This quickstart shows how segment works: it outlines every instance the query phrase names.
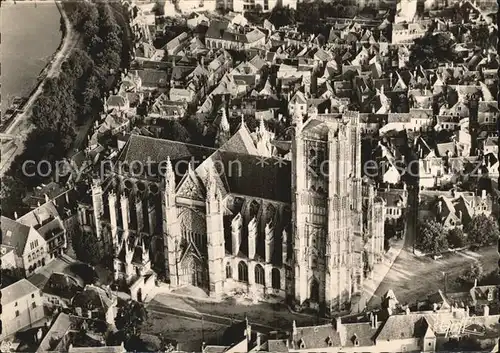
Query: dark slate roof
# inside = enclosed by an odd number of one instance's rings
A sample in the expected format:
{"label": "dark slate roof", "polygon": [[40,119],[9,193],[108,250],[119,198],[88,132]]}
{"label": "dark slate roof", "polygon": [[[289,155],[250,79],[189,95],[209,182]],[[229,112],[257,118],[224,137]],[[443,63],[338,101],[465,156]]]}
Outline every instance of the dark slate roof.
{"label": "dark slate roof", "polygon": [[75,279],[68,275],[61,273],[53,273],[45,285],[42,291],[46,294],[56,295],[57,296],[66,299],[72,299],[77,293],[83,289],[80,285]]}
{"label": "dark slate roof", "polygon": [[364,322],[360,323],[345,324],[343,325],[345,329],[346,337],[345,347],[355,347],[354,341],[357,339],[359,347],[372,346],[375,344],[373,338],[378,329],[379,328],[373,328],[370,322]]}
{"label": "dark slate roof", "polygon": [[265,158],[257,156],[228,152],[218,151],[215,158],[221,161],[224,168],[224,173],[230,193],[262,198],[279,201],[287,203],[291,203],[291,165],[290,161],[276,158]]}
{"label": "dark slate roof", "polygon": [[331,324],[327,324],[327,325],[304,327],[297,328],[297,334],[294,338],[294,343],[296,347],[300,347],[301,340],[305,345],[305,350],[332,347],[341,347],[341,342],[340,335]]}
{"label": "dark slate roof", "polygon": [[[131,163],[136,160],[146,166],[149,159],[154,164],[166,161],[169,156],[173,165],[179,162],[179,172],[183,174],[187,168],[187,161],[194,159],[197,165],[206,159],[217,150],[207,147],[188,144],[169,140],[154,138],[138,135],[131,135],[129,140],[121,153],[119,159],[120,163]],[[181,179],[182,175],[176,175],[177,182]],[[180,168],[182,166],[186,167]]]}
{"label": "dark slate roof", "polygon": [[166,71],[161,70],[147,69],[139,70],[136,71],[142,81],[142,85],[148,87],[152,87],[165,86],[168,81],[168,75]]}

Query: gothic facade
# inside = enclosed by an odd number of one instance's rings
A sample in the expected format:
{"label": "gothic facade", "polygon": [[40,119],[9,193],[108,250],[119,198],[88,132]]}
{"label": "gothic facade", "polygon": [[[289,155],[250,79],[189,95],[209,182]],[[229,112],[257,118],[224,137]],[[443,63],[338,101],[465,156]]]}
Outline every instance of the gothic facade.
{"label": "gothic facade", "polygon": [[[271,136],[262,122],[256,133],[251,134],[243,121],[235,134],[225,139],[219,138],[219,149],[214,149],[136,135],[132,135],[119,154],[117,164],[110,175],[92,188],[95,231],[115,256],[115,278],[122,278],[129,282],[153,269],[164,273],[172,287],[194,285],[217,297],[227,294],[245,293],[253,298],[272,299],[294,299],[299,305],[323,306],[329,311],[338,311],[346,308],[353,295],[361,290],[364,269],[363,256],[364,248],[369,247],[372,260],[380,251],[380,228],[363,226],[363,194],[361,176],[359,112],[346,112],[342,114],[319,114],[304,121],[297,119],[291,152],[291,161],[278,157],[271,157]],[[147,164],[148,168],[138,168]]]}

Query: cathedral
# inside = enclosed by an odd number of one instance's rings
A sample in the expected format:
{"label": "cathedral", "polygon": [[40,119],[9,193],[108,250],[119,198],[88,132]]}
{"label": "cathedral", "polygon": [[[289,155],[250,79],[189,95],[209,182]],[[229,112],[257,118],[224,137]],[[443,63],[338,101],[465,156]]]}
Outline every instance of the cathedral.
{"label": "cathedral", "polygon": [[342,114],[318,114],[305,120],[296,118],[290,152],[286,158],[279,157],[273,152],[272,135],[262,122],[255,132],[250,131],[243,120],[235,133],[231,136],[225,114],[221,119],[217,136],[217,149],[132,134],[119,153],[116,164],[109,173],[94,182],[92,188],[91,224],[106,250],[113,254],[115,279],[128,283],[153,271],[164,276],[172,288],[188,285],[200,287],[213,297],[242,294],[262,300],[285,300],[301,305],[333,312],[347,309],[353,295],[361,291],[367,268],[380,259],[383,249],[383,202],[375,197],[373,185],[362,185],[359,113],[346,111]]}

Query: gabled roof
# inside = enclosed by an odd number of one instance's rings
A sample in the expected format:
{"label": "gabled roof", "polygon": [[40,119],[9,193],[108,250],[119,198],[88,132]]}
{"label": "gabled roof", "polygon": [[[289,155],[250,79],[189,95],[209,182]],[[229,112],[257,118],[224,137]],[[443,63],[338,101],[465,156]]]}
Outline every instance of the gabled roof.
{"label": "gabled roof", "polygon": [[[10,285],[5,288],[1,289],[1,303],[3,306],[16,301],[20,298],[31,293],[37,292],[40,290],[27,280],[24,278]],[[2,224],[3,222],[3,216],[2,218]]]}
{"label": "gabled roof", "polygon": [[21,257],[25,250],[27,240],[29,236],[30,232],[36,232],[33,228],[1,215],[2,245],[6,245],[11,247],[15,249],[17,255]]}

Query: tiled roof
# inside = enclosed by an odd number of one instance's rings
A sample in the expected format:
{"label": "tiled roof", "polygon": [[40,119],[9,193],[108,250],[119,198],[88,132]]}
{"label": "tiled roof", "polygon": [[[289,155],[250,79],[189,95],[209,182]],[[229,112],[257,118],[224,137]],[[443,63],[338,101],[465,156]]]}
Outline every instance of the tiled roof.
{"label": "tiled roof", "polygon": [[345,329],[345,339],[344,347],[355,347],[354,341],[357,340],[360,347],[372,346],[375,344],[374,340],[374,336],[377,332],[378,328],[372,326],[370,322],[363,322],[361,323],[343,324],[343,328]]}
{"label": "tiled roof", "polygon": [[23,254],[30,231],[35,231],[30,227],[8,218],[2,215],[1,217],[2,244],[15,248],[17,255],[21,256]]}
{"label": "tiled roof", "polygon": [[220,147],[220,150],[230,152],[241,153],[253,155],[258,155],[258,152],[254,144],[247,127],[243,124],[238,130],[225,144]]}
{"label": "tiled roof", "polygon": [[151,87],[156,87],[165,86],[168,81],[168,75],[166,71],[161,70],[147,69],[141,70],[136,70],[136,72],[141,79],[142,86]]}
{"label": "tiled roof", "polygon": [[112,346],[90,347],[76,347],[70,346],[68,349],[68,353],[123,353],[127,352],[123,345],[118,345],[120,346]]}
{"label": "tiled roof", "polygon": [[113,298],[113,294],[111,292],[107,293],[105,289],[92,285],[87,285],[82,292],[79,292],[73,299],[71,304],[75,307],[81,307],[86,309],[89,308],[101,310],[105,312],[113,305],[115,298]]}
{"label": "tiled roof", "polygon": [[27,280],[24,278],[16,282],[1,290],[1,304],[4,305],[14,302],[20,298],[31,293],[37,292],[40,290]]}
{"label": "tiled roof", "polygon": [[264,158],[264,165],[261,161],[263,157],[228,152],[222,151],[218,151],[214,157],[222,162],[225,173],[221,176],[226,178],[230,193],[262,198],[279,201],[287,203],[291,203],[291,165],[289,161],[275,158]]}
{"label": "tiled roof", "polygon": [[286,342],[288,341],[285,339],[272,339],[268,340],[268,347],[267,351],[270,352],[288,352],[288,348]]}
{"label": "tiled roof", "polygon": [[422,327],[428,326],[426,319],[420,315],[413,315],[394,315],[389,317],[384,323],[382,328],[376,338],[377,341],[401,340],[412,338],[422,338],[425,334],[425,330],[422,334]]}
{"label": "tiled roof", "polygon": [[305,327],[301,327],[297,328],[297,334],[293,338],[294,343],[297,348],[300,347],[300,342],[303,342],[306,350],[313,349],[333,347],[341,347],[341,342],[340,335],[331,324],[326,325],[315,326]]}
{"label": "tiled roof", "polygon": [[53,273],[47,282],[42,290],[46,294],[50,294],[58,296],[62,298],[68,299],[72,299],[77,293],[84,288],[76,281],[76,279],[66,274],[60,273]]}
{"label": "tiled roof", "polygon": [[[123,149],[118,160],[125,163],[131,163],[135,161],[146,164],[149,160],[154,164],[166,161],[169,156],[173,165],[181,161],[188,161],[193,158],[198,163],[202,162],[217,150],[207,147],[188,144],[175,141],[160,139],[137,135],[132,135]],[[182,175],[176,176],[178,180],[182,179]]]}

